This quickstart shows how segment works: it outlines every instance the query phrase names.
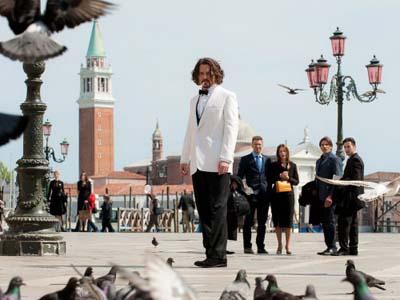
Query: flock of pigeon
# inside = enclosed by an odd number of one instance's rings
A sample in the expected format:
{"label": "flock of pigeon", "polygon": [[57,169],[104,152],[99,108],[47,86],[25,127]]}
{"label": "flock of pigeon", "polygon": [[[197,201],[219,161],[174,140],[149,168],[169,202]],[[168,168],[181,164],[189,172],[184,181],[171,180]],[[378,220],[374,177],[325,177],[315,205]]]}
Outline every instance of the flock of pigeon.
{"label": "flock of pigeon", "polygon": [[[87,267],[83,275],[72,265],[80,278],[71,277],[64,288],[58,291],[44,295],[38,300],[197,300],[196,293],[184,281],[180,275],[173,268],[174,259],[169,257],[166,263],[158,256],[147,254],[145,265],[145,278],[137,271],[131,272],[123,267],[114,264],[106,275],[97,278],[93,277],[93,267]],[[256,300],[295,300],[299,299],[310,300],[318,299],[313,285],[308,285],[304,295],[294,295],[280,289],[276,277],[270,273],[263,280],[260,276],[255,278],[255,290],[251,292],[251,286],[247,279],[247,273],[243,269],[238,271],[235,280],[222,291],[219,300],[248,300],[252,298]],[[356,269],[353,260],[347,260],[346,267],[346,276],[342,281],[350,282],[354,288],[353,294],[355,300],[375,300],[368,288],[376,288],[384,290],[385,282]],[[0,300],[21,300],[21,286],[25,285],[21,277],[13,277],[5,293],[0,290]],[[128,284],[120,289],[116,289],[117,272],[121,278],[128,280]]]}

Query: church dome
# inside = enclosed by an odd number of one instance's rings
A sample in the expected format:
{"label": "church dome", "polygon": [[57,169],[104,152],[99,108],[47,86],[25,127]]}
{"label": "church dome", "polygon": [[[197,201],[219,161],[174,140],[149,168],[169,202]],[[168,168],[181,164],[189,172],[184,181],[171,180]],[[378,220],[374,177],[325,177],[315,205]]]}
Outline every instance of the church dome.
{"label": "church dome", "polygon": [[252,137],[256,135],[255,132],[252,127],[241,119],[239,119],[239,128],[237,140],[237,143],[244,144],[251,144],[252,142]]}

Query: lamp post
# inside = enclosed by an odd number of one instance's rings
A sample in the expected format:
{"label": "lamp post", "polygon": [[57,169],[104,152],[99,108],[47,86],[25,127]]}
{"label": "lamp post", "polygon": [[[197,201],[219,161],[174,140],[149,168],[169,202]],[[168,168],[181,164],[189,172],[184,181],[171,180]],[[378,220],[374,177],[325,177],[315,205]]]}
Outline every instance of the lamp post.
{"label": "lamp post", "polygon": [[47,106],[41,99],[40,92],[40,88],[42,81],[40,78],[45,69],[45,62],[38,62],[32,64],[24,63],[23,68],[28,77],[25,82],[27,86],[27,93],[26,100],[21,105],[21,109],[24,115],[29,116],[29,122],[23,136],[23,157],[17,161],[18,182],[19,192],[16,209],[5,219],[10,228],[0,237],[0,255],[7,255],[17,256],[28,255],[56,255],[65,254],[66,250],[66,244],[60,235],[55,232],[55,225],[59,223],[58,219],[46,212],[45,207],[45,198],[43,194],[43,179],[48,171],[48,161],[45,159],[43,151],[43,138],[42,131],[43,115]]}
{"label": "lamp post", "polygon": [[45,137],[45,144],[44,151],[46,160],[50,161],[49,160],[50,156],[53,160],[53,161],[57,163],[61,163],[65,161],[66,157],[68,154],[69,143],[65,139],[60,143],[62,158],[57,159],[55,155],[55,151],[54,148],[53,148],[48,145],[48,141],[51,134],[52,124],[47,120],[42,126],[43,134]]}
{"label": "lamp post", "polygon": [[343,106],[344,98],[349,101],[354,98],[361,102],[368,103],[374,101],[377,97],[377,93],[383,92],[377,88],[382,79],[382,69],[383,65],[376,59],[375,54],[369,65],[366,65],[369,82],[372,86],[372,90],[360,95],[357,90],[355,81],[351,76],[343,75],[341,70],[342,58],[344,55],[346,38],[338,28],[330,38],[333,55],[336,59],[337,67],[337,71],[330,81],[329,94],[323,89],[327,83],[330,65],[328,64],[326,59],[322,56],[318,59],[316,63],[312,60],[306,71],[310,88],[314,89],[315,99],[319,104],[326,105],[334,100],[338,104],[337,127],[337,148],[336,155],[344,160],[343,142]]}

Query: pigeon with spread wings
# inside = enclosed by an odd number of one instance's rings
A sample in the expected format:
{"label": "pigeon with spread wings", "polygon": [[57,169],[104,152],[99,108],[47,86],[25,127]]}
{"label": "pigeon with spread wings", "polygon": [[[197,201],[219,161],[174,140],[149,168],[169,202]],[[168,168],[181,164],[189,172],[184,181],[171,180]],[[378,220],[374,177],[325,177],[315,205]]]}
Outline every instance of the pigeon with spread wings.
{"label": "pigeon with spread wings", "polygon": [[0,53],[13,60],[17,60],[28,63],[33,63],[39,61],[48,59],[62,54],[68,48],[59,44],[49,37],[52,33],[62,31],[65,27],[74,28],[82,23],[90,21],[106,14],[113,5],[112,3],[102,0],[48,0],[44,14],[41,13],[41,0],[0,0],[0,15],[7,18],[10,29],[12,30],[16,37],[5,42],[0,42]]}
{"label": "pigeon with spread wings", "polygon": [[304,89],[295,88],[291,88],[287,86],[280,84],[277,85],[288,90],[287,92],[292,95],[294,95],[298,94],[298,91],[304,91]]}
{"label": "pigeon with spread wings", "polygon": [[315,178],[321,181],[332,185],[343,186],[355,186],[367,188],[366,189],[365,193],[359,195],[358,199],[366,202],[370,202],[379,198],[383,196],[392,196],[396,195],[399,191],[400,187],[400,176],[391,181],[382,183],[378,183],[366,181],[350,180],[339,180],[329,179],[317,176]]}

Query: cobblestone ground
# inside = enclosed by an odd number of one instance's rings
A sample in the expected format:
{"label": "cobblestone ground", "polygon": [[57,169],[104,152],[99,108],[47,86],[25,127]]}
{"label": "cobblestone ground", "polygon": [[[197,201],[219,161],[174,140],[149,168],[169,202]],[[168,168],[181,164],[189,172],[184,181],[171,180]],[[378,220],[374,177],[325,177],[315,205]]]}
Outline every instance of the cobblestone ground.
{"label": "cobblestone ground", "polygon": [[[21,275],[28,285],[22,288],[22,299],[35,299],[44,294],[61,288],[70,276],[76,276],[69,264],[73,264],[83,271],[86,266],[93,266],[96,276],[104,275],[109,270],[109,262],[114,262],[140,272],[143,270],[144,250],[149,250],[165,258],[172,257],[176,260],[175,268],[197,292],[199,299],[218,299],[223,288],[232,281],[238,269],[246,268],[252,286],[256,276],[264,276],[269,273],[275,274],[281,289],[297,294],[303,294],[306,284],[311,283],[315,285],[319,299],[353,299],[348,293],[352,290],[350,284],[339,282],[344,276],[346,257],[321,257],[315,253],[324,249],[322,233],[293,234],[293,255],[275,255],[276,243],[273,233],[267,234],[266,243],[270,255],[264,256],[243,254],[241,238],[238,242],[228,242],[228,249],[237,252],[228,259],[228,268],[214,269],[199,269],[193,266],[193,261],[204,258],[200,234],[168,233],[149,234],[141,233],[63,233],[64,238],[67,243],[67,255],[62,257],[0,257],[0,286],[5,289],[10,278],[15,275]],[[378,234],[362,233],[360,237],[360,255],[353,258],[358,268],[386,281],[387,291],[373,290],[376,299],[400,299],[400,234]],[[151,244],[151,240],[154,235],[161,244],[155,249]],[[118,286],[125,285],[125,280],[118,278],[117,282]]]}

